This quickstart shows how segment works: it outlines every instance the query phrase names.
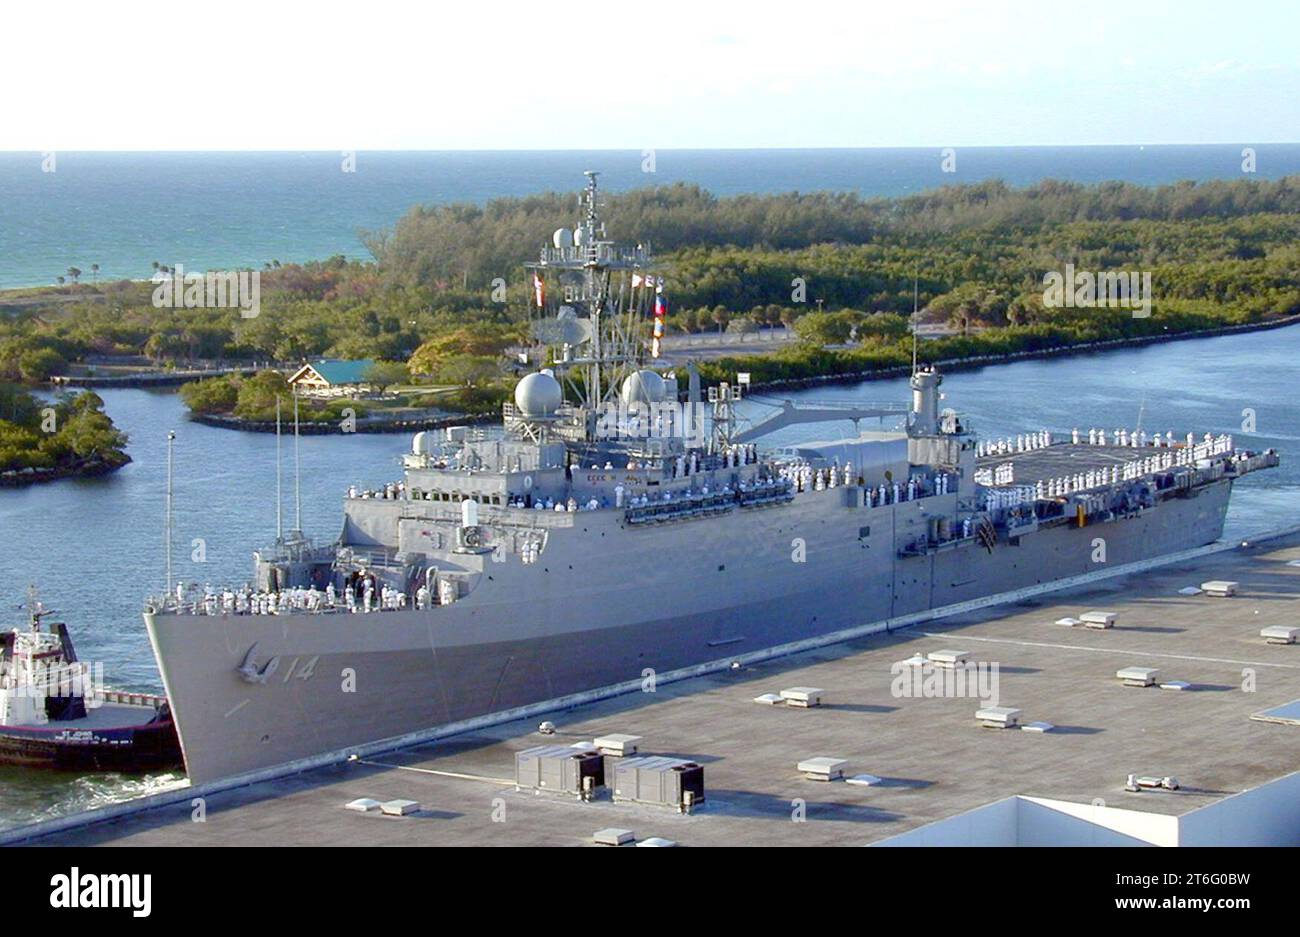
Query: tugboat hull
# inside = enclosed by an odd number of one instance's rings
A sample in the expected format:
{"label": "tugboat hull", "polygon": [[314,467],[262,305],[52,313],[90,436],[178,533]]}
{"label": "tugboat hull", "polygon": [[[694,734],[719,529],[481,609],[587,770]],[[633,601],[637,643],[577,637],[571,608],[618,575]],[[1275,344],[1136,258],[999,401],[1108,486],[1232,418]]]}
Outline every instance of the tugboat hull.
{"label": "tugboat hull", "polygon": [[[127,711],[127,718],[114,725],[86,725],[87,721],[101,723],[108,720],[97,719],[98,713],[93,713],[88,718],[43,726],[0,726],[0,764],[83,772],[110,771],[137,773],[182,767],[183,759],[174,722],[167,710],[140,706],[108,706],[114,710]],[[130,710],[135,710],[141,718],[153,720],[134,725],[129,722]],[[102,714],[111,718],[117,712]]]}

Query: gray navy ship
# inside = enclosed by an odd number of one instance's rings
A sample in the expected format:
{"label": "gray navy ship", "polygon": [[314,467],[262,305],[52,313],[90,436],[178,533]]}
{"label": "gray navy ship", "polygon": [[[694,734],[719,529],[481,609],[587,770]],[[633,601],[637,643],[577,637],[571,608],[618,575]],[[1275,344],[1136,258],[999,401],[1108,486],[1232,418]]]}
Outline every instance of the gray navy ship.
{"label": "gray navy ship", "polygon": [[[683,389],[660,351],[664,304],[648,245],[622,246],[608,239],[599,217],[596,174],[590,173],[577,226],[559,230],[531,265],[534,351],[498,428],[459,427],[416,434],[399,476],[381,490],[347,489],[338,541],[318,547],[294,530],[256,554],[250,584],[196,595],[179,588],[149,601],[144,615],[191,777],[196,783],[347,754],[353,748],[697,665],[705,665],[926,610],[1208,544],[1220,538],[1233,482],[1248,472],[1277,464],[1277,453],[1239,450],[1229,436],[1157,435],[1125,428],[1033,433],[986,441],[957,413],[941,406],[941,375],[931,367],[913,367],[910,404],[799,409],[788,403],[762,424],[745,424],[735,406],[748,391],[741,381],[703,388],[693,368]],[[872,419],[899,427],[858,432],[850,438],[768,448],[760,443],[771,431],[791,424]]]}

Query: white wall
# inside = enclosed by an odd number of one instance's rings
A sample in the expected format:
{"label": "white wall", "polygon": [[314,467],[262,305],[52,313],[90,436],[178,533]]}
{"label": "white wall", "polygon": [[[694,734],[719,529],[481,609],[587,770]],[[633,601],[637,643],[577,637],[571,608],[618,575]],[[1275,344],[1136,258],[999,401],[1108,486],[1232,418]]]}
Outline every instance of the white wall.
{"label": "white wall", "polygon": [[1261,786],[1224,799],[1181,817],[1179,844],[1185,846],[1224,845],[1243,846],[1300,846],[1300,772],[1296,772]]}
{"label": "white wall", "polygon": [[1178,841],[1178,817],[1045,799],[1016,796],[1000,801],[870,844],[874,846],[1129,846],[1176,845]]}
{"label": "white wall", "polygon": [[1140,811],[1021,796],[1018,800],[1018,846],[1175,846],[1178,840],[1178,817]]}
{"label": "white wall", "polygon": [[[1300,846],[1300,771],[1268,783],[1179,816],[1033,797],[1015,796],[870,844],[879,846]],[[1177,796],[1153,792],[1133,798]]]}

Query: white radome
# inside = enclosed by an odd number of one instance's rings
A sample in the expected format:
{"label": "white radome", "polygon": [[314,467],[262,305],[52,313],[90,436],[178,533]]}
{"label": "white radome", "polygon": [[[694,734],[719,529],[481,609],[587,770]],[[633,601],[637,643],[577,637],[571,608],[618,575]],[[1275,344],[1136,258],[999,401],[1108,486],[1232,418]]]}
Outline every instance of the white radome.
{"label": "white radome", "polygon": [[629,375],[625,378],[620,391],[621,400],[626,406],[635,403],[658,403],[664,400],[666,395],[666,385],[663,377],[656,372],[648,369],[643,369]]}
{"label": "white radome", "polygon": [[553,234],[553,244],[555,248],[560,249],[569,248],[574,245],[574,239],[573,232],[569,229],[561,227],[555,230]]}
{"label": "white radome", "polygon": [[563,402],[563,393],[559,382],[553,375],[545,372],[535,372],[524,376],[515,387],[514,397],[516,406],[522,415],[531,419],[550,417],[554,415]]}

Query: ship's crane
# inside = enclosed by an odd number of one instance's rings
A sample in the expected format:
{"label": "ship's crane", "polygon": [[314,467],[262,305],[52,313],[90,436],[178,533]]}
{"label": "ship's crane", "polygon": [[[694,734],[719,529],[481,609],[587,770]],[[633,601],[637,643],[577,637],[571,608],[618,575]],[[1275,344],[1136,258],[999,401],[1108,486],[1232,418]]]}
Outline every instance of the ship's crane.
{"label": "ship's crane", "polygon": [[852,422],[857,433],[859,420],[907,415],[908,407],[902,404],[880,403],[860,405],[824,405],[812,407],[797,407],[790,399],[781,402],[781,409],[773,415],[743,431],[730,436],[732,443],[743,444],[790,425],[809,423],[844,421]]}

